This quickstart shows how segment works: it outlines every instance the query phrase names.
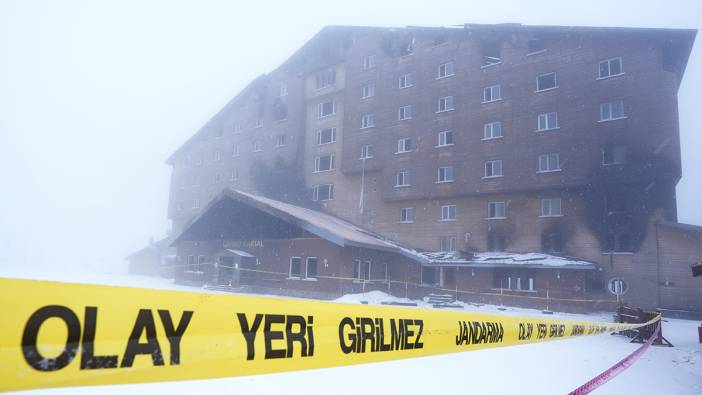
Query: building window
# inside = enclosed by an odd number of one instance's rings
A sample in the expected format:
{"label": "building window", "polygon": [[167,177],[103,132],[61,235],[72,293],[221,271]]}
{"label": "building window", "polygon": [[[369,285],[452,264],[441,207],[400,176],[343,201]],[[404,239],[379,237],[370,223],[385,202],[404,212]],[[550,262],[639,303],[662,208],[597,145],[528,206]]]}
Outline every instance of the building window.
{"label": "building window", "polygon": [[353,278],[358,281],[366,281],[370,280],[371,261],[362,261],[358,259],[354,259],[354,271]]}
{"label": "building window", "polygon": [[220,161],[221,159],[221,151],[217,150],[213,152],[213,161]]}
{"label": "building window", "polygon": [[195,271],[202,271],[204,264],[205,266],[206,260],[206,256],[202,255],[198,255],[197,264],[196,268],[195,266]]}
{"label": "building window", "polygon": [[334,170],[335,166],[335,161],[334,154],[324,156],[316,157],[315,161],[314,173]]}
{"label": "building window", "polygon": [[375,96],[375,84],[373,83],[369,83],[362,88],[362,99],[369,98]]}
{"label": "building window", "polygon": [[454,144],[453,135],[453,131],[451,130],[445,130],[447,131],[442,131],[438,133],[438,140],[437,147],[441,147],[453,145]]}
{"label": "building window", "polygon": [[275,147],[281,147],[286,145],[286,134],[276,135],[276,142]]}
{"label": "building window", "polygon": [[485,42],[482,46],[482,67],[486,67],[502,63],[501,53],[501,43],[497,42]]}
{"label": "building window", "polygon": [[400,222],[403,223],[413,223],[414,221],[414,212],[413,208],[409,207],[410,208],[401,208],[400,211]]}
{"label": "building window", "polygon": [[558,128],[558,121],[557,112],[551,112],[547,113],[543,113],[538,115],[537,122],[537,131],[542,131],[556,129]]}
{"label": "building window", "polygon": [[447,252],[456,252],[456,237],[454,236],[443,236],[439,238],[439,245],[440,251]]}
{"label": "building window", "polygon": [[413,115],[412,107],[411,105],[407,105],[405,106],[399,107],[398,112],[398,120],[406,120],[411,119]]}
{"label": "building window", "polygon": [[483,139],[486,140],[498,138],[503,136],[502,131],[501,122],[492,122],[484,125],[484,135]]}
{"label": "building window", "polygon": [[239,157],[240,155],[240,149],[239,145],[235,144],[234,146],[233,144],[233,151],[232,156],[235,157]]}
{"label": "building window", "polygon": [[261,141],[259,140],[255,140],[253,143],[253,152],[259,152],[263,151],[263,146]]}
{"label": "building window", "polygon": [[488,202],[488,219],[502,219],[506,218],[505,207],[505,202],[500,201],[496,202]]}
{"label": "building window", "polygon": [[437,173],[437,183],[453,182],[454,180],[454,176],[453,167],[451,166],[445,166],[443,167],[439,167]]}
{"label": "building window", "polygon": [[310,257],[306,258],[306,271],[305,278],[316,278],[317,276],[318,258],[316,257]]}
{"label": "building window", "polygon": [[557,80],[555,71],[537,76],[536,81],[536,92],[542,91],[549,90],[557,88]]}
{"label": "building window", "polygon": [[415,44],[415,39],[413,36],[412,38],[408,40],[406,44],[402,49],[402,51],[401,56],[405,56],[414,54]]}
{"label": "building window", "polygon": [[413,86],[413,77],[411,73],[409,73],[403,75],[399,77],[398,82],[398,86],[400,89],[404,89]]}
{"label": "building window", "polygon": [[195,198],[193,202],[193,209],[199,209],[200,207],[200,200],[197,198]]}
{"label": "building window", "polygon": [[221,175],[218,173],[214,173],[212,179],[212,184],[219,184],[217,183],[221,182]]}
{"label": "building window", "polygon": [[502,160],[493,160],[485,162],[484,173],[484,178],[488,178],[499,177],[503,176]]}
{"label": "building window", "polygon": [[361,148],[361,154],[360,159],[368,159],[373,158],[373,154],[372,147],[371,145],[363,145]]}
{"label": "building window", "polygon": [[623,146],[614,146],[603,149],[603,165],[618,165],[626,163],[627,149]]}
{"label": "building window", "polygon": [[318,117],[321,118],[327,117],[335,114],[335,103],[332,99],[332,101],[323,102],[318,104]]}
{"label": "building window", "polygon": [[546,199],[541,199],[541,217],[553,217],[562,216],[561,209],[561,198],[548,198]]}
{"label": "building window", "polygon": [[301,266],[302,258],[300,257],[291,257],[290,259],[289,274],[289,278],[300,278],[301,276]]}
{"label": "building window", "polygon": [[284,97],[287,96],[288,92],[287,88],[287,84],[284,83],[280,85],[279,91],[279,95],[280,97]]}
{"label": "building window", "polygon": [[231,172],[230,177],[230,181],[237,182],[239,178],[239,170],[237,169],[233,169]]}
{"label": "building window", "polygon": [[324,201],[333,200],[334,194],[334,184],[321,184],[323,185],[318,185],[313,188],[313,201]]}
{"label": "building window", "polygon": [[243,127],[241,123],[235,123],[233,127],[233,132],[235,133],[239,133],[243,131]]}
{"label": "building window", "polygon": [[399,154],[402,153],[410,152],[411,150],[411,139],[409,138],[398,139],[397,152],[395,152]]}
{"label": "building window", "polygon": [[541,236],[541,248],[542,252],[547,253],[561,253],[563,249],[563,239],[562,234],[559,230],[555,229],[546,229]]}
{"label": "building window", "polygon": [[410,186],[410,175],[409,171],[403,170],[404,171],[399,171],[396,176],[396,183],[395,187],[403,187]]}
{"label": "building window", "polygon": [[623,74],[622,59],[620,58],[614,58],[605,60],[599,62],[599,70],[598,79],[607,78]]}
{"label": "building window", "polygon": [[487,103],[500,100],[502,99],[501,94],[501,89],[500,85],[494,85],[492,86],[488,86],[483,89],[483,93],[482,102]]}
{"label": "building window", "polygon": [[542,154],[538,156],[538,168],[537,173],[552,172],[561,170],[560,166],[559,153],[548,153],[546,154]]}
{"label": "building window", "polygon": [[195,161],[196,166],[201,166],[203,164],[203,160],[201,156],[198,156]]}
{"label": "building window", "polygon": [[364,114],[361,119],[361,129],[363,129],[370,128],[375,126],[374,119],[374,114]]}
{"label": "building window", "polygon": [[214,132],[214,134],[215,138],[219,138],[223,137],[224,133],[224,128],[217,128]]}
{"label": "building window", "polygon": [[439,98],[438,103],[438,107],[437,111],[438,113],[443,112],[450,111],[454,110],[454,103],[453,96],[447,96],[445,97]]}
{"label": "building window", "polygon": [[441,221],[455,221],[456,219],[456,206],[454,205],[443,205],[445,206],[441,206]]}
{"label": "building window", "polygon": [[364,70],[368,70],[374,68],[375,66],[375,57],[374,55],[370,55],[363,58],[363,68]]}
{"label": "building window", "polygon": [[495,252],[506,251],[507,239],[504,233],[499,231],[492,230],[488,232],[487,239],[487,250],[491,252]]}
{"label": "building window", "polygon": [[257,128],[262,128],[263,126],[263,119],[259,117],[255,121],[254,127]]}
{"label": "building window", "polygon": [[333,143],[336,141],[336,128],[326,128],[322,129],[317,132],[317,141],[318,145],[323,145]]}
{"label": "building window", "polygon": [[528,51],[527,55],[532,55],[540,53],[545,51],[546,50],[545,46],[545,42],[541,39],[537,38],[533,38],[528,41],[528,47],[527,51]]}
{"label": "building window", "polygon": [[454,63],[452,62],[448,62],[438,66],[437,73],[437,79],[448,77],[454,75]]}
{"label": "building window", "polygon": [[336,74],[335,69],[328,69],[316,75],[316,89],[322,89],[334,85],[336,81]]}
{"label": "building window", "polygon": [[620,119],[625,118],[623,102],[622,100],[605,103],[600,104],[600,121],[608,121]]}

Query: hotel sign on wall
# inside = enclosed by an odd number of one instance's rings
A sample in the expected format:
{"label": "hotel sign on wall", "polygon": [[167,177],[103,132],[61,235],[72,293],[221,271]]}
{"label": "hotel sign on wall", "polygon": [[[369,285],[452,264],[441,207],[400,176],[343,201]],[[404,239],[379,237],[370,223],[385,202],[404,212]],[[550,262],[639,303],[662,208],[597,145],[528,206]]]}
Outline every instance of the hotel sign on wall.
{"label": "hotel sign on wall", "polygon": [[263,240],[226,240],[222,242],[224,248],[263,248],[264,244]]}

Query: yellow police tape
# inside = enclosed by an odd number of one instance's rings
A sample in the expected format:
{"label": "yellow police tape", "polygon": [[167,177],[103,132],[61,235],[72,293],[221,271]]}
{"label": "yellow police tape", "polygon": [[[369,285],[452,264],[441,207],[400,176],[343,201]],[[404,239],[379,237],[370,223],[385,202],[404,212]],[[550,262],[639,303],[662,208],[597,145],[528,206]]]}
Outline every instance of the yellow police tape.
{"label": "yellow police tape", "polygon": [[307,300],[171,291],[0,278],[0,296],[5,310],[0,319],[0,391],[48,387],[116,384],[229,377],[357,364],[554,340],[631,329],[652,323],[636,325],[547,319],[401,307],[359,305]]}

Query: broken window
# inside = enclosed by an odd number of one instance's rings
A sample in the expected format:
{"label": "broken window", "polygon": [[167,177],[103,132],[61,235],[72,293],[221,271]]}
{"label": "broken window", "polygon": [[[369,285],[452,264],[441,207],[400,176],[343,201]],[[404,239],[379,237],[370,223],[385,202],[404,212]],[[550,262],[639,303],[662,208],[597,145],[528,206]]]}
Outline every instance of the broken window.
{"label": "broken window", "polygon": [[487,238],[487,247],[488,251],[494,252],[498,252],[505,251],[506,247],[506,237],[501,232],[495,231],[489,231]]}
{"label": "broken window", "polygon": [[363,261],[359,259],[354,259],[354,273],[353,277],[358,281],[366,281],[370,279],[371,262],[367,260]]}
{"label": "broken window", "polygon": [[422,285],[428,285],[432,286],[434,285],[438,285],[438,272],[439,268],[433,267],[429,267],[423,266],[421,275],[422,279]]}
{"label": "broken window", "polygon": [[482,53],[482,67],[498,64],[502,62],[501,53],[501,43],[497,42],[489,42],[483,44]]}
{"label": "broken window", "polygon": [[538,38],[533,38],[528,41],[527,55],[539,53],[546,50],[545,46],[545,42],[542,39]]}
{"label": "broken window", "polygon": [[627,149],[623,146],[614,146],[603,149],[603,158],[602,165],[615,165],[622,164],[626,163]]}
{"label": "broken window", "polygon": [[277,99],[274,105],[273,110],[274,119],[277,121],[285,120],[287,118],[288,108],[286,103],[279,99]]}
{"label": "broken window", "polygon": [[543,232],[541,236],[541,248],[542,252],[547,253],[558,253],[562,252],[562,247],[563,242],[561,232],[554,230],[550,229]]}

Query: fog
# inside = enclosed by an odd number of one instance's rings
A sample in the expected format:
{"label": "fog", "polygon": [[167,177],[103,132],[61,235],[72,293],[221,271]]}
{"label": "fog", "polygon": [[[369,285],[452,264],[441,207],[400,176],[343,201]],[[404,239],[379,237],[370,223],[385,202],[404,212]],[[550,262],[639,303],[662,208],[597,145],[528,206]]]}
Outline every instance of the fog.
{"label": "fog", "polygon": [[[359,0],[343,2],[316,1],[256,2],[92,1],[0,1],[0,267],[104,271],[122,268],[124,256],[144,246],[151,237],[163,237],[170,227],[166,212],[170,171],[164,160],[253,78],[276,67],[325,25],[448,26],[466,23],[495,23],[686,28],[702,28],[702,2],[696,1],[532,1],[418,1],[386,2]],[[698,36],[679,92],[683,177],[678,187],[679,221],[701,225],[702,157],[702,116],[699,109],[702,98],[702,58]]]}

